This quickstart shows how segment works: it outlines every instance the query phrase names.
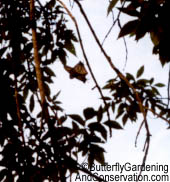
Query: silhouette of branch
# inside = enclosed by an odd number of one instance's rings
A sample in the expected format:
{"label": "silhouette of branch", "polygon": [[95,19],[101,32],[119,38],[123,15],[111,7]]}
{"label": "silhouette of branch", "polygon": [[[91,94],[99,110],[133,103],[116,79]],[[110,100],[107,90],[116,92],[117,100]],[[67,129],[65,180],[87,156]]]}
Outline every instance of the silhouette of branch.
{"label": "silhouette of branch", "polygon": [[[34,54],[35,69],[36,73],[37,80],[38,86],[40,92],[41,104],[43,116],[45,118],[45,122],[48,122],[49,115],[47,107],[46,108],[45,91],[43,81],[43,76],[41,70],[41,66],[40,68],[41,61],[39,57],[38,51],[37,38],[36,28],[35,13],[35,9],[34,0],[30,0],[30,17],[32,32],[32,38]],[[42,128],[42,124],[41,122],[41,126]]]}
{"label": "silhouette of branch", "polygon": [[159,118],[160,118],[169,124],[170,124],[170,120],[167,119],[154,111],[154,110],[147,107],[144,107],[145,109],[151,112]]}

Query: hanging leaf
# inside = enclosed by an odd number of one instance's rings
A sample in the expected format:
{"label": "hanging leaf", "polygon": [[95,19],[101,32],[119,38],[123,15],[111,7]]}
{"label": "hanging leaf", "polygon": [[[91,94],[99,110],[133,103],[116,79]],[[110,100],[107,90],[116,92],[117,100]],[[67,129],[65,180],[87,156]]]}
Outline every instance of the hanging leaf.
{"label": "hanging leaf", "polygon": [[89,127],[91,131],[96,131],[100,133],[105,140],[107,140],[107,131],[103,125],[101,123],[97,122],[92,122],[94,123],[91,123],[87,126]]}
{"label": "hanging leaf", "polygon": [[26,100],[28,95],[29,90],[27,86],[25,86],[23,90],[23,96],[24,100]]}
{"label": "hanging leaf", "polygon": [[100,106],[98,111],[97,112],[97,120],[99,123],[102,119],[103,115],[103,110],[102,106]]}
{"label": "hanging leaf", "polygon": [[113,101],[111,107],[112,107],[112,111],[114,114],[115,110],[115,103]]}
{"label": "hanging leaf", "polygon": [[71,41],[67,41],[66,45],[65,43],[65,48],[71,53],[76,56],[76,51],[74,46]]}
{"label": "hanging leaf", "polygon": [[90,151],[89,158],[91,158],[91,161],[88,162],[91,162],[95,160],[101,164],[104,164],[105,160],[104,158],[104,154],[105,150],[101,147],[97,145],[93,144],[90,144]]}
{"label": "hanging leaf", "polygon": [[123,26],[119,34],[118,38],[122,37],[129,34],[133,34],[137,31],[136,30],[138,24],[138,20],[132,20],[134,21],[130,21]]}
{"label": "hanging leaf", "polygon": [[128,114],[124,114],[123,118],[122,119],[123,124],[124,126],[127,122],[128,118]]}
{"label": "hanging leaf", "polygon": [[136,77],[139,78],[144,72],[144,66],[140,67],[140,68],[137,72]]}
{"label": "hanging leaf", "polygon": [[81,117],[81,116],[74,114],[68,115],[70,118],[76,121],[83,126],[84,126],[85,122]]}
{"label": "hanging leaf", "polygon": [[119,123],[115,121],[111,120],[112,121],[107,121],[103,123],[108,126],[110,127],[108,128],[119,129],[123,129]]}
{"label": "hanging leaf", "polygon": [[30,102],[29,106],[31,113],[33,111],[35,103],[34,102],[34,95],[32,93],[32,96],[30,98]]}
{"label": "hanging leaf", "polygon": [[129,7],[123,8],[118,8],[120,11],[128,15],[138,17],[139,16],[139,12],[134,8],[133,9],[130,5]]}
{"label": "hanging leaf", "polygon": [[109,5],[107,11],[107,15],[110,13],[115,6],[117,4],[118,0],[112,0]]}
{"label": "hanging leaf", "polygon": [[44,67],[43,70],[44,72],[45,70],[46,74],[52,77],[52,76],[55,77],[55,73],[48,67]]}

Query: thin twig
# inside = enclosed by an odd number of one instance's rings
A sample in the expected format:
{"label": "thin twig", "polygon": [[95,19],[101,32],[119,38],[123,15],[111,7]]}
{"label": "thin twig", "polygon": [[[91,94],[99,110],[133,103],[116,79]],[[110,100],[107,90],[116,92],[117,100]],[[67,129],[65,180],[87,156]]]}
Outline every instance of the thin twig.
{"label": "thin twig", "polygon": [[143,120],[140,126],[136,136],[135,143],[135,147],[137,147],[137,143],[138,137],[142,128],[143,124],[144,124],[144,120]]}
{"label": "thin twig", "polygon": [[[126,55],[125,60],[125,64],[123,70],[125,69],[127,63],[128,57],[128,52],[127,43],[125,37],[123,37],[124,46],[125,46]],[[119,18],[118,20],[118,25],[121,30],[122,28]]]}
{"label": "thin twig", "polygon": [[[116,19],[115,20],[113,19],[114,20],[110,28],[105,36],[103,42],[102,40],[102,45],[103,47],[104,43],[110,34],[115,25],[119,20],[120,19],[121,11],[119,11],[119,12]],[[123,8],[125,3],[126,2],[123,2],[122,7]],[[112,11],[112,15],[113,17],[113,13]]]}
{"label": "thin twig", "polygon": [[[74,23],[76,28],[79,39],[80,44],[83,55],[89,70],[94,82],[95,82],[95,84],[99,92],[104,103],[105,104],[108,118],[109,122],[110,120],[110,114],[108,110],[108,105],[103,94],[101,89],[98,83],[92,70],[86,54],[83,44],[80,33],[79,28],[77,22],[75,18],[64,3],[60,0],[56,0],[59,2],[61,3],[59,4],[63,4],[62,5],[67,12],[70,17]],[[110,130],[110,134],[111,136],[111,132]]]}
{"label": "thin twig", "polygon": [[[125,50],[126,51],[126,57],[125,57],[125,65],[124,65],[123,71],[125,68],[127,63],[127,60],[128,60],[128,48],[127,48],[127,43],[126,43],[126,40],[125,37],[123,37],[123,42],[124,42]],[[120,23],[120,19],[118,19],[118,25],[120,29],[122,29],[121,23]],[[122,5],[122,9],[124,7],[124,4]],[[125,2],[124,2],[125,3]],[[120,12],[121,12],[121,11]]]}

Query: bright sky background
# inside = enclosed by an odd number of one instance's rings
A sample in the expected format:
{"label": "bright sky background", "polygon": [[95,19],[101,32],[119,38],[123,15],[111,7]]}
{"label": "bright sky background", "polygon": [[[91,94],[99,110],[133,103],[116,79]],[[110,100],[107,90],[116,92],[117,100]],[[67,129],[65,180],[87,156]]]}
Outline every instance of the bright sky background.
{"label": "bright sky background", "polygon": [[[123,43],[123,39],[117,40],[119,30],[115,27],[111,34],[109,36],[104,45],[105,49],[112,58],[115,65],[123,72],[129,72],[135,74],[138,69],[144,64],[145,66],[145,72],[144,76],[147,78],[155,77],[156,82],[162,82],[167,84],[168,76],[168,66],[162,67],[157,56],[152,56],[152,44],[148,36],[136,43],[133,38],[126,38],[128,49],[128,60],[124,71],[123,69],[125,64],[125,48]],[[56,68],[57,79],[55,83],[56,85],[56,93],[60,87],[61,89],[61,94],[59,98],[63,103],[63,107],[67,113],[82,113],[82,108],[89,106],[98,108],[99,104],[102,103],[98,98],[100,97],[97,90],[90,90],[95,86],[89,74],[88,76],[88,80],[86,84],[74,79],[70,81],[68,73],[63,73],[63,66],[59,63],[57,63]],[[105,146],[107,152],[106,156],[106,161],[113,165],[116,161],[121,163],[130,162],[136,164],[141,164],[144,153],[142,152],[145,136],[144,128],[139,137],[137,149],[135,146],[135,139],[141,120],[136,123],[128,123],[122,131],[115,130],[112,137]],[[80,31],[91,66],[100,85],[104,86],[107,80],[114,77],[114,73],[101,53],[89,31],[87,26],[75,3],[72,12],[79,24]],[[170,136],[170,131],[166,130],[167,126],[165,122],[159,119],[154,119],[152,115],[148,118],[150,129],[152,134],[149,154],[147,160],[147,164],[170,164],[170,144],[169,140]],[[100,40],[102,41],[112,23],[112,17],[111,15],[107,17],[107,11],[108,1],[100,0],[85,0],[81,2]],[[67,64],[74,66],[80,59],[85,63],[79,46],[77,46],[77,52],[78,58],[71,56],[70,62]],[[166,95],[166,89],[162,89],[162,93]],[[128,17],[124,16],[122,21],[126,21]],[[62,0],[68,5],[69,5],[68,0]],[[74,27],[71,23],[70,27]]]}

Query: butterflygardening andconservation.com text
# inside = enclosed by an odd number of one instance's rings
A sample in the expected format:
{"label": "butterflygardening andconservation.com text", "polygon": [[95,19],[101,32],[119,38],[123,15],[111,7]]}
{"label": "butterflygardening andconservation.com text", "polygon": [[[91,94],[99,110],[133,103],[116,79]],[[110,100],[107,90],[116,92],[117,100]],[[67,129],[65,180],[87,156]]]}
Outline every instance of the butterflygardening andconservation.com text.
{"label": "butterflygardening andconservation.com text", "polygon": [[[92,164],[91,167],[88,163],[84,162],[81,166],[86,169],[87,169],[93,173],[94,175],[99,177],[105,181],[153,181],[170,181],[169,172],[169,168],[168,164],[159,164],[158,162],[154,164],[148,164],[142,165],[132,164],[129,162],[123,163],[125,164],[120,164],[119,162],[115,162],[117,163],[111,165],[111,164],[106,163],[102,165],[100,164]],[[86,182],[87,181],[99,181],[93,176],[92,176],[85,174],[80,174],[78,173],[75,177],[74,181],[78,181],[76,182],[82,181]],[[139,172],[142,171],[140,175]]]}

